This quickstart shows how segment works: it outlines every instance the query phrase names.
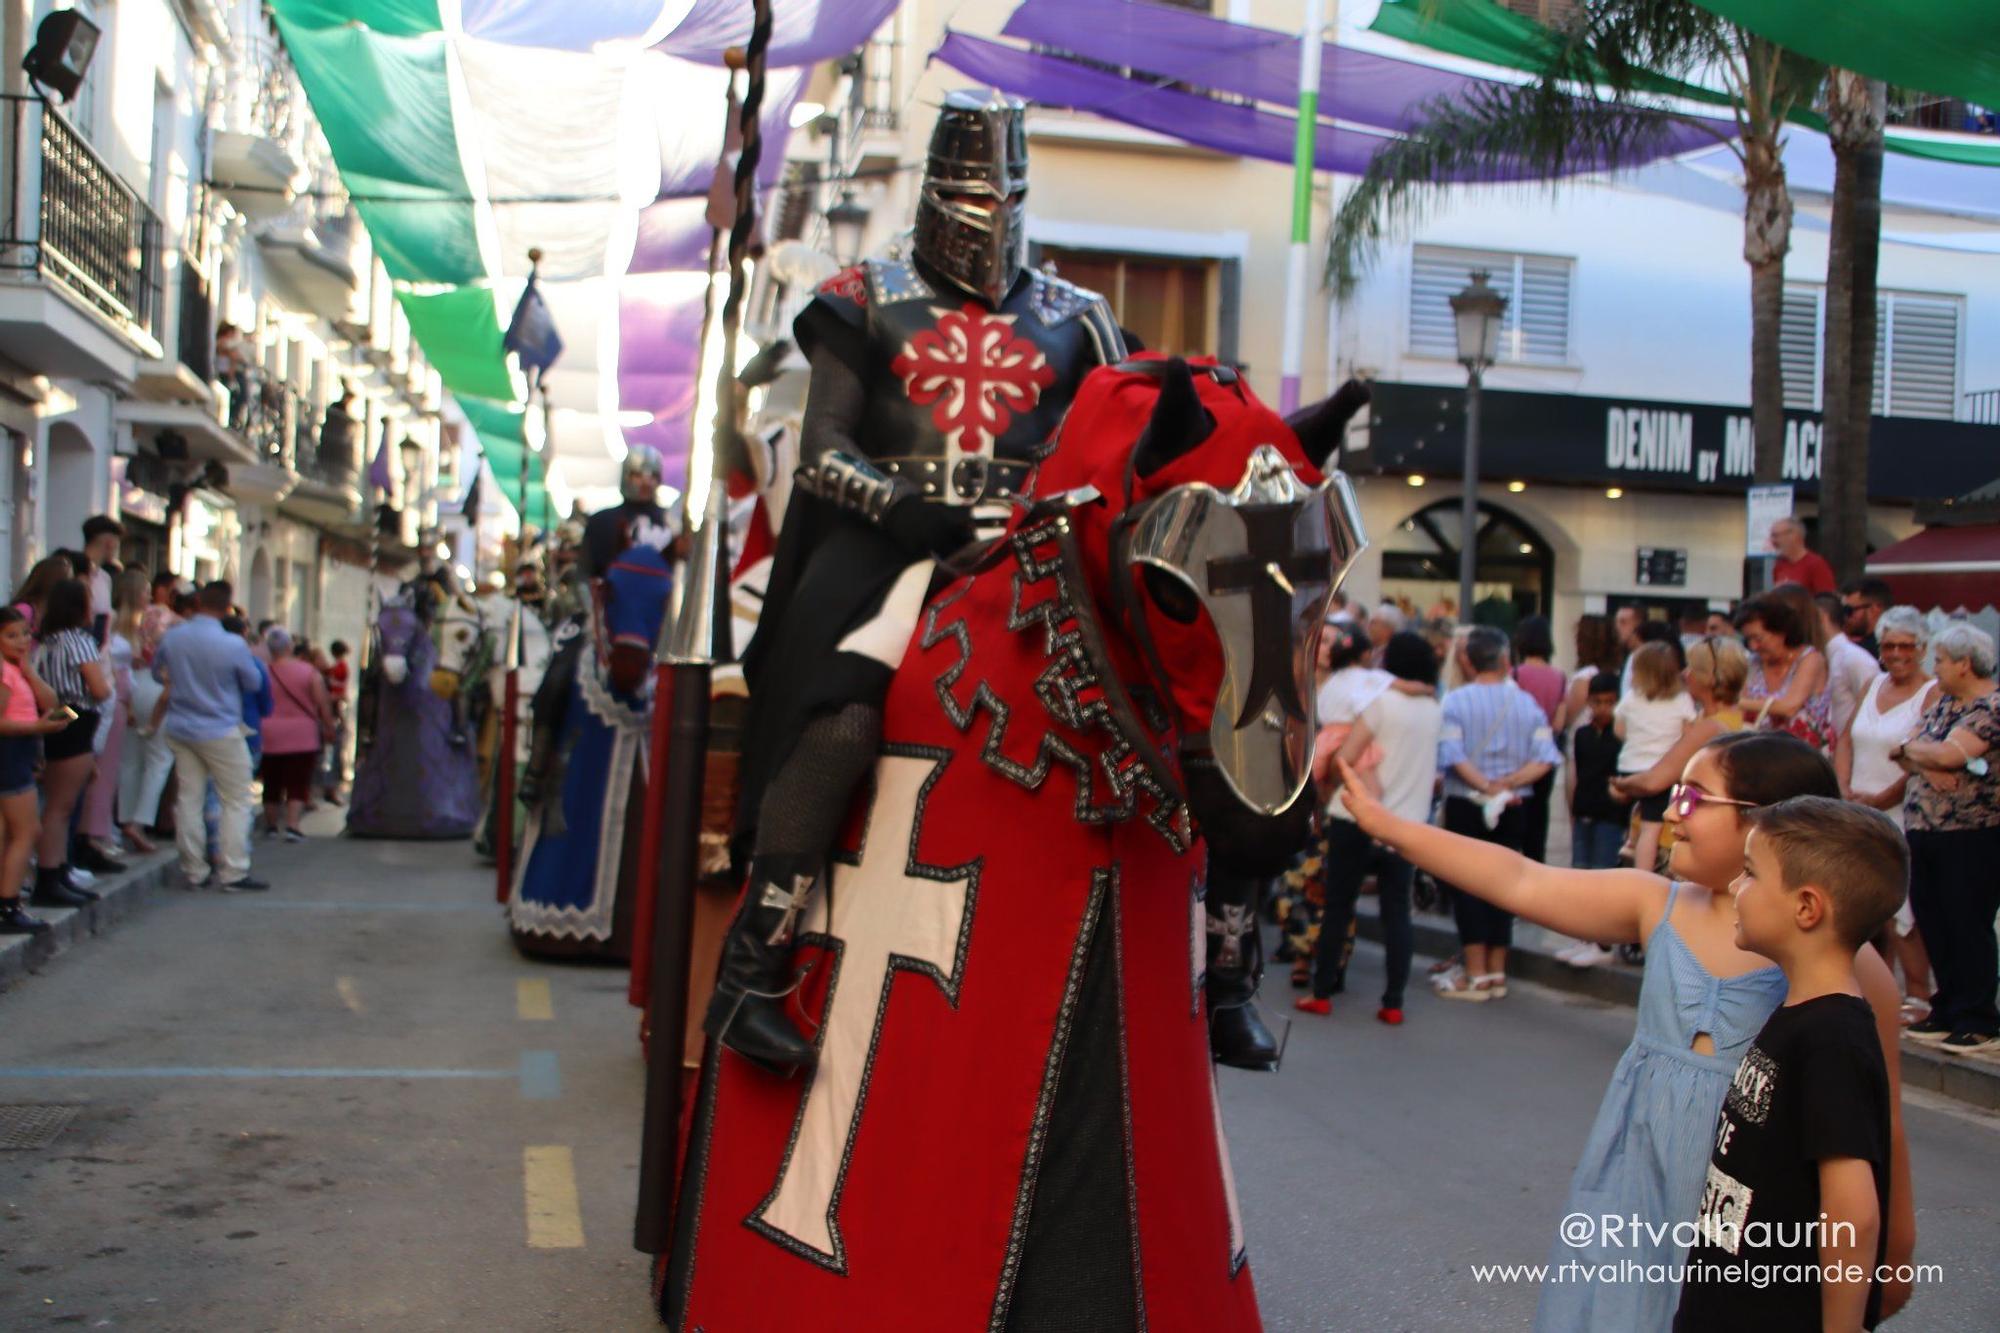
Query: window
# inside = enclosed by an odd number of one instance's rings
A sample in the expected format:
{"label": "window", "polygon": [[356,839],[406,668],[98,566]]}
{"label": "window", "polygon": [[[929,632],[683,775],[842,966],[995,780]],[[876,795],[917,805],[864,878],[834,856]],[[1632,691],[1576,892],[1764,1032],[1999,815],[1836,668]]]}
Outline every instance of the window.
{"label": "window", "polygon": [[1449,299],[1468,284],[1474,270],[1488,271],[1490,285],[1508,299],[1497,360],[1504,362],[1553,365],[1569,365],[1570,290],[1573,261],[1566,258],[1419,246],[1414,249],[1409,316],[1411,354],[1456,359],[1456,332]]}
{"label": "window", "polygon": [[1138,336],[1149,350],[1185,355],[1217,353],[1222,344],[1214,334],[1219,264],[1214,260],[1062,249],[1044,246],[1041,258],[1053,262],[1059,277],[1104,295],[1120,325]]}
{"label": "window", "polygon": [[[1878,294],[1878,347],[1873,379],[1873,413],[1880,415],[1951,420],[1955,417],[1958,398],[1958,348],[1962,297],[1884,290]],[[1822,405],[1824,317],[1824,287],[1799,283],[1786,286],[1779,333],[1786,408],[1817,411]]]}

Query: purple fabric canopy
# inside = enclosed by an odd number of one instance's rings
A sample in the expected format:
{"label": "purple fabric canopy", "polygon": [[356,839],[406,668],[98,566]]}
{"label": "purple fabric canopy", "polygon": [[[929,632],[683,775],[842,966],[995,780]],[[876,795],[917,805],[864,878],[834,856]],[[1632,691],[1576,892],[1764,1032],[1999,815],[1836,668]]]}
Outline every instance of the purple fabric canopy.
{"label": "purple fabric canopy", "polygon": [[[785,0],[774,6],[773,33],[766,60],[772,67],[810,64],[848,54],[861,47],[894,11],[899,0]],[[692,61],[718,65],[727,47],[748,45],[753,10],[747,0],[695,0],[690,12],[656,48]]]}
{"label": "purple fabric canopy", "polygon": [[[1023,0],[1003,30],[1006,35],[1082,58],[1281,107],[1295,104],[1300,39],[1292,34],[1213,18],[1181,8],[1124,0]],[[1297,118],[1179,91],[1032,50],[1027,51],[951,32],[936,56],[960,71],[1032,100],[1084,110],[1205,147],[1280,162],[1291,162]],[[1437,98],[1459,98],[1495,82],[1329,43],[1324,47],[1319,111],[1323,117],[1388,131],[1406,131],[1416,123],[1423,104]],[[1365,131],[1321,125],[1315,163],[1322,169],[1353,173],[1362,170],[1383,139]],[[1645,160],[1677,155],[1733,137],[1733,123],[1710,117],[1703,127],[1675,122]],[[1520,181],[1536,175],[1523,168],[1481,173],[1461,179]]]}
{"label": "purple fabric canopy", "polygon": [[663,199],[642,210],[639,216],[635,250],[628,271],[635,274],[644,274],[702,269],[707,259],[711,230],[706,215],[706,200],[701,198]]}
{"label": "purple fabric canopy", "polygon": [[647,34],[662,14],[663,0],[593,0],[587,5],[551,4],[546,0],[461,0],[464,30],[472,36],[514,45],[586,52],[598,43],[609,40],[634,40]]}

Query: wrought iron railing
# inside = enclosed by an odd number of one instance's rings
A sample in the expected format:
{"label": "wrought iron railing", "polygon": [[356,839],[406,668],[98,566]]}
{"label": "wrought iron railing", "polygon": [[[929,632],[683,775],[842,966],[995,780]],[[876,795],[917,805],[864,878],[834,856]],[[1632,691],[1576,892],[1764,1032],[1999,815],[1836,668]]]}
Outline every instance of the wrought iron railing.
{"label": "wrought iron railing", "polygon": [[2000,388],[1965,393],[1965,420],[1977,424],[2000,425]]}
{"label": "wrought iron railing", "polygon": [[140,329],[151,328],[162,292],[161,225],[157,217],[61,116],[34,97],[0,95],[6,109],[7,149],[13,160],[6,181],[5,237],[0,237],[0,267],[32,271],[58,283],[114,320]]}
{"label": "wrought iron railing", "polygon": [[212,302],[204,274],[191,257],[183,253],[180,265],[180,298],[178,340],[180,361],[191,370],[203,384],[213,380],[215,326]]}
{"label": "wrought iron railing", "polygon": [[297,396],[288,386],[265,379],[261,371],[253,369],[245,372],[240,381],[242,392],[240,411],[232,409],[231,424],[244,438],[260,461],[268,465],[289,469],[294,466],[292,423],[297,410]]}

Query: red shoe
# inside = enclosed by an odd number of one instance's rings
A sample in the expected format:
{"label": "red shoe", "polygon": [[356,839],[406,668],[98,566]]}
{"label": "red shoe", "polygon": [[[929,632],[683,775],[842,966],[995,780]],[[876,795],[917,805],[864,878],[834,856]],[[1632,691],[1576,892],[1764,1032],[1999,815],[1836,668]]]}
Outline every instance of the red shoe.
{"label": "red shoe", "polygon": [[1296,999],[1294,1008],[1300,1011],[1321,1016],[1328,1016],[1331,1012],[1331,1001],[1327,998],[1306,996]]}
{"label": "red shoe", "polygon": [[1401,1008],[1379,1008],[1376,1016],[1379,1021],[1387,1025],[1394,1026],[1401,1025],[1404,1021],[1404,1015]]}

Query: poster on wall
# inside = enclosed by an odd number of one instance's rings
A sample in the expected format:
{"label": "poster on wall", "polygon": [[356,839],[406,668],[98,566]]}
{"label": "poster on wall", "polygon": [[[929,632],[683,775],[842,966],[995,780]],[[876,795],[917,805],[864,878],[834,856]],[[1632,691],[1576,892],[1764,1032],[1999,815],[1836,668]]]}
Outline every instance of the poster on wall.
{"label": "poster on wall", "polygon": [[1789,485],[1751,486],[1746,496],[1746,557],[1769,557],[1774,554],[1769,537],[1772,524],[1794,513],[1794,488]]}

